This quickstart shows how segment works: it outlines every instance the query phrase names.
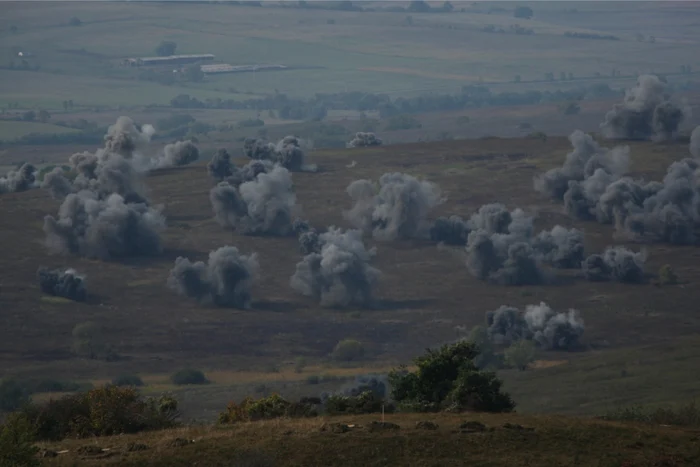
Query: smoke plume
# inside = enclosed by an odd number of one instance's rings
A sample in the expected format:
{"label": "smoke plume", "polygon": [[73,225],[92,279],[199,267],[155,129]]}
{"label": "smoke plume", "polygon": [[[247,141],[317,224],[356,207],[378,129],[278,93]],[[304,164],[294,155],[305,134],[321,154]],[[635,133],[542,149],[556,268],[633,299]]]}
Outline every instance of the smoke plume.
{"label": "smoke plume", "polygon": [[230,155],[225,149],[221,148],[214,155],[211,160],[207,165],[208,172],[211,177],[220,182],[224,180],[231,175],[234,167],[230,159]]}
{"label": "smoke plume", "polygon": [[85,301],[86,297],[86,289],[84,276],[80,275],[73,269],[61,270],[60,269],[52,270],[42,266],[37,270],[37,276],[41,290],[45,293],[51,295],[66,298],[75,301]]}
{"label": "smoke plume", "polygon": [[429,225],[426,217],[430,210],[442,202],[439,188],[436,184],[426,181],[421,181],[409,175],[402,173],[386,173],[379,178],[379,189],[368,180],[356,180],[348,186],[347,191],[354,202],[352,209],[344,213],[345,217],[353,226],[378,239],[387,241],[391,240],[428,237],[429,231]]}
{"label": "smoke plume", "polygon": [[373,133],[369,132],[357,132],[354,137],[351,141],[346,144],[348,148],[362,147],[379,146],[383,144],[382,140]]}
{"label": "smoke plume", "polygon": [[35,186],[35,180],[36,168],[31,164],[25,163],[17,170],[10,170],[4,177],[0,177],[0,194],[7,193],[13,193],[25,191]]}
{"label": "smoke plume", "polygon": [[46,216],[44,220],[44,231],[47,235],[46,245],[53,252],[63,254],[72,254],[106,260],[130,256],[158,254],[161,250],[160,233],[165,227],[165,219],[159,211],[144,204],[126,203],[124,198],[117,194],[113,194],[104,199],[99,198],[95,192],[81,191],[67,196],[60,207],[58,217]]}
{"label": "smoke plume", "polygon": [[690,145],[689,149],[692,156],[696,158],[700,158],[700,126],[697,126],[691,134],[690,141]]}
{"label": "smoke plume", "polygon": [[288,170],[280,166],[276,166],[268,173],[260,173],[254,180],[242,183],[238,188],[224,181],[220,183],[210,191],[210,198],[216,219],[224,227],[236,229],[247,235],[272,235],[283,236],[293,234],[292,221],[294,212],[296,208],[296,196],[293,191],[291,175]]}
{"label": "smoke plume", "polygon": [[104,149],[108,152],[112,152],[120,155],[126,158],[132,157],[140,144],[149,142],[155,131],[154,126],[146,124],[139,129],[130,117],[120,116],[115,124],[108,127],[107,133],[104,137],[105,144]]}
{"label": "smoke plume", "polygon": [[161,155],[151,161],[151,168],[165,168],[181,166],[189,164],[199,159],[199,148],[191,141],[179,141],[165,146]]}
{"label": "smoke plume", "polygon": [[48,191],[52,198],[57,199],[63,199],[71,193],[75,191],[73,184],[65,177],[63,169],[60,167],[56,167],[50,172],[46,173],[40,187]]}
{"label": "smoke plume", "polygon": [[636,86],[627,90],[623,102],[615,105],[605,116],[605,120],[600,126],[604,135],[609,138],[616,139],[651,139],[655,141],[669,140],[676,134],[688,111],[671,101],[666,84],[654,75],[643,75],[638,78]]}
{"label": "smoke plume", "polygon": [[256,160],[264,160],[281,165],[291,171],[298,171],[315,172],[318,168],[314,165],[305,165],[305,154],[301,146],[301,142],[296,136],[286,136],[276,144],[253,138],[247,138],[244,142],[243,150],[247,157]]}
{"label": "smoke plume", "polygon": [[594,254],[587,257],[581,266],[585,277],[591,281],[614,281],[626,283],[640,283],[644,281],[644,266],[646,259],[646,254],[642,252],[635,253],[623,247],[608,247],[603,254]]}
{"label": "smoke plume", "polygon": [[192,263],[188,258],[178,257],[167,281],[168,287],[179,294],[191,298],[205,304],[211,304],[222,307],[231,307],[245,309],[251,308],[251,290],[259,275],[259,265],[256,252],[249,255],[242,255],[236,247],[225,246],[209,253],[208,263],[200,262]]}
{"label": "smoke plume", "polygon": [[321,306],[335,307],[360,306],[364,307],[371,306],[373,299],[372,290],[379,280],[380,272],[369,264],[375,250],[367,251],[362,240],[362,232],[358,230],[349,230],[343,233],[332,226],[328,231],[320,235],[321,252],[313,252],[306,255],[301,262],[297,263],[295,274],[291,277],[290,284],[293,289],[320,302]]}
{"label": "smoke plume", "polygon": [[533,340],[540,348],[555,350],[569,350],[577,347],[585,328],[584,323],[576,310],[571,309],[566,312],[556,312],[543,302],[538,305],[528,305],[522,314],[516,307],[502,306],[494,311],[486,312],[487,333],[492,342],[498,345],[508,346],[520,340]]}

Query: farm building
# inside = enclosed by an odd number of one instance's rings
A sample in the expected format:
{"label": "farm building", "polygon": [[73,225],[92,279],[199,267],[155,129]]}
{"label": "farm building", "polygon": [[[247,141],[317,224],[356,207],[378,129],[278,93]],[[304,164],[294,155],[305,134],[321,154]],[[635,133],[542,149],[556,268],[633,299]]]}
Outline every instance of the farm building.
{"label": "farm building", "polygon": [[126,66],[143,66],[166,65],[178,65],[203,61],[209,61],[214,60],[214,55],[210,54],[197,54],[193,55],[176,55],[160,57],[152,57],[128,58],[123,60],[122,64]]}
{"label": "farm building", "polygon": [[201,65],[201,70],[206,74],[232,73],[247,72],[253,72],[265,70],[269,70],[286,69],[287,67],[283,65],[258,65],[260,64],[252,65],[241,65],[219,64],[212,64],[210,65]]}

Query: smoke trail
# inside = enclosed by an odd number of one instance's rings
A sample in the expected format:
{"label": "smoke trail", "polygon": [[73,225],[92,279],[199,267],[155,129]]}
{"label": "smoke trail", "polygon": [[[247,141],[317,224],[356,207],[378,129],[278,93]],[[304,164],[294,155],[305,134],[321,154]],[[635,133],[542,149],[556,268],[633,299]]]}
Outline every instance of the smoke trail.
{"label": "smoke trail", "polygon": [[332,226],[327,232],[320,235],[321,251],[307,254],[296,266],[296,273],[291,277],[290,284],[293,289],[320,302],[321,306],[334,307],[361,306],[366,307],[371,305],[373,300],[372,290],[380,278],[380,272],[369,264],[375,250],[367,251],[362,240],[362,233],[358,230],[349,230],[343,233]]}
{"label": "smoke trail", "polygon": [[603,254],[595,254],[588,256],[582,264],[582,268],[585,278],[591,281],[614,281],[626,283],[640,283],[644,281],[644,266],[646,259],[646,252],[641,252],[635,253],[623,247],[608,247]]}
{"label": "smoke trail", "polygon": [[570,309],[566,312],[555,312],[546,303],[542,302],[538,305],[528,305],[522,314],[516,307],[502,306],[494,311],[486,312],[487,334],[490,340],[498,345],[508,346],[520,340],[532,340],[541,348],[551,350],[570,350],[576,348],[585,328],[584,323],[577,310]]}
{"label": "smoke trail", "polygon": [[627,90],[623,102],[615,105],[605,116],[605,120],[600,126],[603,133],[606,137],[614,139],[651,139],[655,141],[661,141],[671,139],[677,132],[680,125],[688,113],[686,109],[682,108],[671,101],[667,85],[655,75],[643,75],[638,78],[636,86]]}
{"label": "smoke trail", "polygon": [[50,270],[42,265],[37,272],[37,276],[41,289],[44,293],[69,299],[75,301],[85,301],[86,295],[85,278],[72,269],[64,270]]}
{"label": "smoke trail", "polygon": [[44,220],[44,231],[47,235],[46,245],[53,252],[63,254],[72,254],[105,260],[130,256],[158,254],[161,250],[159,233],[165,227],[165,220],[160,212],[144,204],[127,204],[124,198],[115,193],[102,200],[94,193],[87,190],[67,195],[59,210],[58,217],[46,216]]}
{"label": "smoke trail", "polygon": [[222,307],[232,307],[244,309],[250,308],[252,287],[259,277],[259,265],[256,252],[249,255],[242,255],[237,248],[230,246],[225,246],[209,253],[208,263],[200,262],[191,263],[189,259],[182,257],[178,257],[167,281],[168,287],[179,294],[191,298],[205,304],[212,304]]}
{"label": "smoke trail", "polygon": [[296,197],[293,191],[293,186],[291,176],[288,170],[280,166],[276,166],[268,173],[261,173],[252,181],[245,182],[238,187],[233,186],[225,182],[220,183],[210,191],[210,198],[216,219],[224,227],[236,229],[247,235],[272,235],[283,236],[292,234],[292,221],[294,212],[296,208]]}
{"label": "smoke trail", "polygon": [[354,137],[351,141],[346,144],[348,148],[362,147],[379,146],[383,144],[382,140],[373,133],[369,132],[357,132]]}
{"label": "smoke trail", "polygon": [[31,164],[25,163],[17,170],[11,170],[4,177],[0,177],[0,194],[7,193],[13,193],[25,191],[35,186],[35,180],[36,168]]}
{"label": "smoke trail", "polygon": [[380,240],[391,240],[427,237],[430,228],[427,219],[428,212],[443,201],[440,196],[440,190],[436,184],[426,181],[421,181],[409,175],[402,173],[385,173],[379,179],[379,191],[369,180],[359,180],[352,182],[346,190],[354,202],[352,209],[344,213],[347,220],[355,227]]}

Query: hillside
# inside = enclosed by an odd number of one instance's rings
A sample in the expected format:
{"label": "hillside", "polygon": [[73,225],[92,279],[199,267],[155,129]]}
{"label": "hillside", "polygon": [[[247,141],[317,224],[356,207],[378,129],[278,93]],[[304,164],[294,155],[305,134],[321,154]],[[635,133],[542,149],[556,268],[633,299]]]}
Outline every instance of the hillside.
{"label": "hillside", "polygon": [[[583,352],[540,351],[539,359],[552,362],[526,372],[503,371],[503,377],[521,410],[599,413],[615,403],[660,403],[689,399],[698,389],[685,373],[697,365],[697,335],[700,319],[689,304],[698,299],[697,248],[650,244],[642,246],[648,251],[646,270],[653,277],[661,265],[671,264],[681,278],[681,285],[662,287],[647,284],[593,283],[564,271],[556,284],[521,287],[489,285],[467,273],[460,247],[439,248],[431,241],[366,242],[378,248],[373,264],[382,272],[375,308],[339,311],[323,308],[293,291],[288,283],[301,256],[295,238],[241,236],[222,229],[213,218],[208,194],[213,184],[201,163],[192,166],[155,172],[146,179],[154,204],[163,204],[167,222],[163,255],[110,262],[48,255],[43,245],[42,219],[60,206],[42,190],[0,195],[0,251],[5,265],[0,272],[0,305],[4,319],[0,341],[1,377],[74,379],[98,384],[124,373],[139,373],[149,384],[145,391],[174,390],[189,417],[212,419],[231,397],[244,396],[257,386],[297,396],[337,388],[342,380],[315,387],[305,382],[308,376],[378,372],[407,361],[425,348],[458,338],[462,330],[484,322],[485,313],[505,304],[520,307],[545,301],[557,310],[579,309],[586,325]],[[570,220],[559,205],[544,199],[533,190],[532,176],[561,163],[571,144],[565,139],[488,139],[312,152],[308,160],[320,166],[320,173],[294,173],[293,180],[303,216],[316,226],[348,226],[341,214],[352,205],[344,187],[357,178],[377,179],[385,172],[402,171],[439,184],[448,200],[429,216],[452,214],[468,216],[484,203],[499,202],[537,214],[537,229],[558,223],[583,229],[589,254],[615,243],[611,226]],[[211,250],[231,244],[245,253],[258,252],[262,279],[254,286],[252,310],[207,307],[173,293],[164,284],[178,255],[202,261]],[[38,266],[73,267],[87,275],[90,297],[86,303],[74,303],[41,295],[35,277]],[[631,143],[632,173],[659,180],[670,162],[686,156],[686,143]],[[71,351],[73,327],[89,320],[103,327],[103,338],[122,358],[108,362],[76,358]],[[345,370],[327,357],[337,342],[350,337],[366,344],[366,357]],[[167,374],[187,366],[204,369],[214,383],[210,386],[177,388],[169,383]],[[298,374],[291,371],[300,356],[308,367]],[[561,381],[577,381],[568,393],[559,392]],[[653,380],[662,371],[668,388],[660,388]]]}
{"label": "hillside", "polygon": [[[219,466],[335,466],[358,465],[383,466],[528,466],[532,465],[649,467],[654,466],[690,466],[699,463],[697,432],[680,428],[626,424],[560,417],[468,414],[456,415],[386,415],[386,421],[400,425],[399,431],[370,432],[366,427],[379,416],[340,417],[328,420],[316,419],[293,421],[289,420],[251,423],[229,427],[194,427],[146,434],[71,441],[41,445],[50,450],[64,452],[56,457],[44,459],[46,465],[151,465],[174,466],[196,465]],[[356,425],[348,433],[335,433],[321,430],[326,422]],[[485,431],[460,430],[460,425],[468,421],[485,424]],[[422,430],[415,427],[417,421],[431,421],[439,425],[438,430]],[[95,453],[87,454],[89,447]]]}

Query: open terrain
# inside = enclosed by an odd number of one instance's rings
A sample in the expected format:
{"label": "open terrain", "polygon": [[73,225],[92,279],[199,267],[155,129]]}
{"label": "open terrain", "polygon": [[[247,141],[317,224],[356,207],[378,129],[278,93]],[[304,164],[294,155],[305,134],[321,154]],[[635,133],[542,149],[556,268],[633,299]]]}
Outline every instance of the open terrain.
{"label": "open terrain", "polygon": [[[660,245],[631,245],[648,250],[647,272],[653,276],[662,264],[671,264],[681,278],[681,285],[663,287],[589,282],[565,272],[557,285],[518,287],[489,286],[467,274],[460,248],[438,248],[433,242],[368,242],[379,250],[373,264],[383,272],[375,309],[327,310],[293,292],[288,283],[300,256],[295,238],[248,237],[226,231],[213,220],[208,194],[212,184],[202,163],[153,173],[146,179],[154,202],[163,205],[168,221],[163,255],[115,263],[48,255],[43,245],[42,218],[57,211],[59,205],[42,190],[0,196],[0,245],[4,266],[0,272],[0,305],[4,318],[0,348],[3,376],[67,378],[98,383],[124,373],[140,373],[153,387],[145,391],[174,390],[189,417],[212,419],[231,397],[242,397],[253,390],[298,395],[339,388],[343,381],[328,377],[322,386],[308,384],[307,377],[336,372],[327,357],[339,339],[354,338],[368,346],[367,360],[336,376],[386,371],[388,367],[407,362],[424,349],[461,337],[463,330],[484,322],[484,313],[505,304],[519,306],[545,301],[557,310],[579,309],[586,323],[585,352],[541,352],[539,359],[557,362],[524,372],[504,371],[503,376],[521,410],[595,414],[626,403],[665,403],[692,398],[698,389],[687,373],[697,367],[700,318],[690,305],[700,297],[694,284],[700,279],[697,248]],[[447,214],[467,216],[483,204],[495,201],[537,213],[537,227],[575,226],[585,230],[587,252],[597,252],[614,242],[611,227],[571,221],[559,206],[539,197],[532,188],[532,176],[561,163],[570,145],[564,138],[534,139],[492,139],[401,145],[362,149],[312,152],[308,159],[321,167],[320,173],[295,173],[293,177],[302,214],[315,226],[347,226],[341,213],[351,205],[344,188],[354,179],[378,179],[384,172],[402,171],[438,183],[448,199],[430,217]],[[254,291],[251,311],[204,307],[174,294],[164,285],[176,256],[204,259],[212,249],[233,244],[245,253],[258,252],[262,276]],[[74,303],[42,297],[34,276],[39,265],[75,268],[87,274],[90,297],[87,303]],[[632,173],[659,180],[669,162],[687,156],[686,143],[632,143]],[[71,331],[77,323],[93,321],[104,327],[104,339],[124,358],[110,363],[78,359],[71,354]],[[169,385],[168,374],[191,365],[211,374],[212,385],[179,389]],[[298,356],[308,359],[308,367],[299,374],[291,371]]]}

